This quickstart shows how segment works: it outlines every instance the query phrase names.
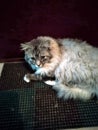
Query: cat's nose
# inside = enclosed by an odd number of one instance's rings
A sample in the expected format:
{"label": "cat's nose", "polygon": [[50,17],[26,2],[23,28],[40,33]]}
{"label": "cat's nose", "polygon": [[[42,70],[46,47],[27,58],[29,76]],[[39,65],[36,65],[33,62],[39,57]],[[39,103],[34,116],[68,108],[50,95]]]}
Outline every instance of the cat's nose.
{"label": "cat's nose", "polygon": [[41,63],[39,60],[38,61],[37,59],[36,63],[39,67]]}

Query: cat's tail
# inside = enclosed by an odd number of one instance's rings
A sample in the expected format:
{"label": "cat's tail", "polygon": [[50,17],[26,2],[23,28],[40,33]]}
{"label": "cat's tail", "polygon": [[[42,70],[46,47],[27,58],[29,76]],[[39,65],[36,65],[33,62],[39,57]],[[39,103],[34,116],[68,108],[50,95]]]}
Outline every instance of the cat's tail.
{"label": "cat's tail", "polygon": [[84,89],[78,88],[80,87],[73,86],[73,87],[65,85],[66,84],[57,84],[53,86],[53,90],[54,88],[58,93],[57,94],[59,98],[64,98],[65,100],[68,99],[78,99],[87,100],[91,98],[92,96],[92,92],[88,91]]}

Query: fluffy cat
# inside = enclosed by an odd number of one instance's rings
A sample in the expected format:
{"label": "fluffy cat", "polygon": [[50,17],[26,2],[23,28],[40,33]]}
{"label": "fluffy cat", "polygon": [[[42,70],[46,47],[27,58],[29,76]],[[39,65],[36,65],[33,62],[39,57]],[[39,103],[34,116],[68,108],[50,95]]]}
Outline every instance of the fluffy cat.
{"label": "fluffy cat", "polygon": [[73,98],[74,99],[80,99],[87,100],[95,96],[95,95],[98,96],[98,48],[95,48],[88,44],[84,41],[79,40],[75,39],[66,39],[68,38],[62,39],[55,39],[51,37],[43,36],[41,36],[34,39],[29,42],[22,44],[21,45],[22,50],[25,52],[25,57],[26,55],[32,59],[33,64],[36,64],[40,68],[36,70],[34,74],[28,74],[25,76],[29,79],[34,79],[34,77],[38,77],[36,78],[42,80],[42,78],[47,76],[50,77],[55,77],[55,83],[53,86],[53,90],[54,88],[57,92],[58,97],[63,98],[66,100],[67,99]]}

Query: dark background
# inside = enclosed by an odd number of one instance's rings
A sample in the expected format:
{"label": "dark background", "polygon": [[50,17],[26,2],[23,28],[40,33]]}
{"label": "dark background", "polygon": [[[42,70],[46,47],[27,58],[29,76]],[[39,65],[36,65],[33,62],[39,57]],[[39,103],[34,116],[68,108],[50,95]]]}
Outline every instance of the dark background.
{"label": "dark background", "polygon": [[98,46],[98,0],[1,0],[0,3],[0,59],[16,58],[20,58],[23,57],[23,53],[20,50],[20,43],[23,42],[28,41],[41,35],[46,35],[51,36],[57,38],[69,37],[70,38],[77,38],[88,41],[88,42],[94,46]]}

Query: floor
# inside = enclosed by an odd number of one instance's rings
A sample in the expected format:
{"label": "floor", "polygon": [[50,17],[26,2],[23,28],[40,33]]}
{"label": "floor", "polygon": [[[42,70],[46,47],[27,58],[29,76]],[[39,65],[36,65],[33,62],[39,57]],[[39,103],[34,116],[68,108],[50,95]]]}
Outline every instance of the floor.
{"label": "floor", "polygon": [[[98,130],[98,127],[91,127],[89,128],[83,128],[71,129],[65,129],[68,130]],[[2,75],[2,71],[3,69],[4,63],[0,63],[0,77]],[[62,130],[64,130],[63,128]]]}

